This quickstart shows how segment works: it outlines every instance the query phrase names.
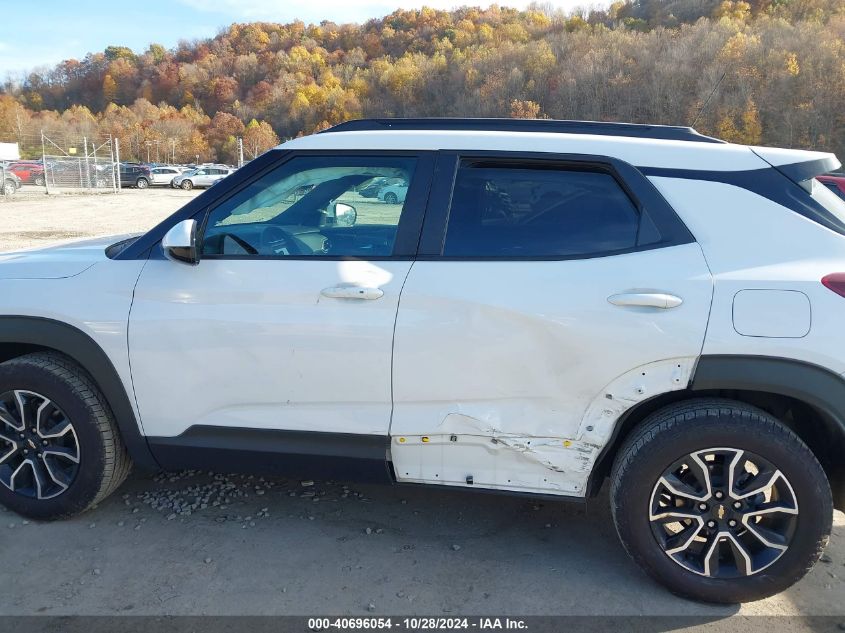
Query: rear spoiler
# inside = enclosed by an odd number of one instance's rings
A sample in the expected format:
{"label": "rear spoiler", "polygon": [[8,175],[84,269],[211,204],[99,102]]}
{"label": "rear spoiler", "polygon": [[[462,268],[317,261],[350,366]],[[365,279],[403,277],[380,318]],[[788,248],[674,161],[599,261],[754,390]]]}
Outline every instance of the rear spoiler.
{"label": "rear spoiler", "polygon": [[763,147],[751,147],[751,151],[790,180],[799,185],[817,176],[831,172],[841,167],[841,163],[833,153]]}

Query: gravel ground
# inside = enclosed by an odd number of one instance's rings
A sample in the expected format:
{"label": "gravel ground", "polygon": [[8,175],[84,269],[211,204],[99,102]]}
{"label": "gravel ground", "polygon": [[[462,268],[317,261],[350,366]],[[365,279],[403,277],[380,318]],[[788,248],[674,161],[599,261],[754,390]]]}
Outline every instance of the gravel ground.
{"label": "gravel ground", "polygon": [[188,471],[131,478],[114,496],[83,516],[57,523],[26,523],[9,511],[0,514],[0,570],[15,581],[4,583],[0,614],[211,614],[437,614],[586,615],[623,614],[725,616],[735,615],[845,615],[845,517],[837,513],[833,541],[824,560],[801,583],[777,597],[737,608],[708,606],[676,598],[646,578],[628,558],[617,541],[604,493],[586,506],[460,491],[440,491],[409,486],[359,486],[337,482],[284,480]]}
{"label": "gravel ground", "polygon": [[[832,542],[822,562],[799,584],[774,598],[737,607],[713,607],[676,598],[646,578],[627,557],[615,537],[605,494],[583,505],[402,486],[358,486],[336,482],[252,478],[191,472],[133,476],[114,496],[83,516],[56,523],[28,522],[0,508],[0,615],[198,614],[358,614],[691,615],[719,618],[755,615],[845,615],[845,515],[836,512]],[[46,244],[56,240],[146,230],[197,194],[171,190],[125,191],[118,195],[50,197],[25,193],[0,205],[0,250]],[[738,619],[735,626],[748,628],[748,620]]]}
{"label": "gravel ground", "polygon": [[25,187],[9,198],[0,197],[0,251],[42,246],[50,243],[97,236],[142,232],[150,228],[185,204],[199,193],[195,190],[190,192],[167,188],[143,190],[126,189],[117,194],[78,195],[74,194],[46,196],[40,188]]}

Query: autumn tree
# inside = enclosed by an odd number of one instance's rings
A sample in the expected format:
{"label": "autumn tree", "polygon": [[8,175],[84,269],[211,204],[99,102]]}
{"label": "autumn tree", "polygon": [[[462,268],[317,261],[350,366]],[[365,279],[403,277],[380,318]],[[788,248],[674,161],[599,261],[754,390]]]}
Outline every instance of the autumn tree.
{"label": "autumn tree", "polygon": [[249,159],[255,158],[259,155],[279,144],[280,140],[270,125],[264,121],[259,122],[253,118],[246,127],[243,136],[244,151]]}

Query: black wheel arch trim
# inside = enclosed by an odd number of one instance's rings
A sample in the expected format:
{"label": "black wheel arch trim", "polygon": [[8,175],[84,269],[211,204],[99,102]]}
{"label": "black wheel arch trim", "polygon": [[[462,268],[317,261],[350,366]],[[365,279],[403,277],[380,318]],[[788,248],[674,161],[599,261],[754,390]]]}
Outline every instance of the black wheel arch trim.
{"label": "black wheel arch trim", "polygon": [[[625,434],[621,433],[626,421],[642,407],[660,403],[663,397],[668,398],[667,403],[688,397],[695,397],[709,391],[728,390],[776,394],[789,397],[811,407],[831,422],[841,447],[845,448],[845,378],[818,365],[790,358],[749,355],[703,355],[699,359],[687,390],[666,393],[639,403],[624,413],[617,422],[612,435],[597,459],[588,481],[587,493],[590,497],[598,492]],[[836,508],[845,510],[845,452],[834,466],[839,475],[830,481]]]}
{"label": "black wheel arch trim", "polygon": [[144,470],[159,470],[160,466],[153,456],[146,439],[142,433],[127,391],[113,364],[102,348],[88,335],[74,326],[48,318],[28,316],[0,316],[0,345],[5,344],[29,346],[57,351],[71,358],[88,372],[102,392],[111,408],[124,443],[135,464]]}
{"label": "black wheel arch trim", "polygon": [[817,365],[803,361],[779,357],[740,355],[703,355],[698,362],[689,387],[694,391],[729,389],[774,393],[790,397],[810,405],[827,416],[836,423],[841,434],[845,435],[845,378]]}

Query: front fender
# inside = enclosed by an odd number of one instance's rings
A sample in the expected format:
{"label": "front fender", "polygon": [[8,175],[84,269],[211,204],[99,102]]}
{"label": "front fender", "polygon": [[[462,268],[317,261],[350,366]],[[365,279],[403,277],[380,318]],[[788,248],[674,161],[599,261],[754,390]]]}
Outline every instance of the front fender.
{"label": "front fender", "polygon": [[94,379],[111,407],[123,440],[134,462],[143,469],[152,470],[160,469],[149,448],[146,438],[142,435],[126,390],[113,364],[101,347],[89,336],[75,327],[52,319],[28,316],[0,316],[0,344],[27,346],[52,349],[66,355],[81,365]]}

